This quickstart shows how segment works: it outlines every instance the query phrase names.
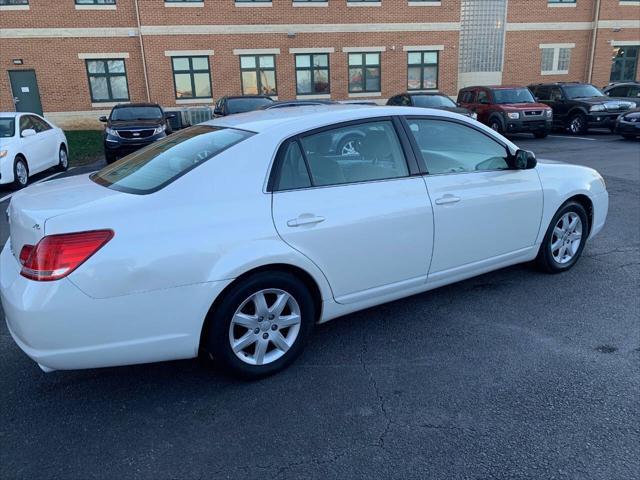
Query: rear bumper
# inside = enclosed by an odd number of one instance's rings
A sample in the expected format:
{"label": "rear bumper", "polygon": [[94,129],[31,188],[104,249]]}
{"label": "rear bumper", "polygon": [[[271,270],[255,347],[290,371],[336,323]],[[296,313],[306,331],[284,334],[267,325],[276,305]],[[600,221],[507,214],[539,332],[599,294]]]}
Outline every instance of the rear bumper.
{"label": "rear bumper", "polygon": [[506,126],[506,131],[509,133],[529,133],[548,132],[551,130],[553,122],[552,119],[521,120],[514,120],[508,119]]}
{"label": "rear bumper", "polygon": [[20,266],[6,244],[0,256],[0,297],[9,331],[19,347],[45,370],[95,368],[197,357],[203,322],[212,302],[229,282],[213,282],[103,299],[90,298],[66,278],[52,282],[34,282],[19,275]]}

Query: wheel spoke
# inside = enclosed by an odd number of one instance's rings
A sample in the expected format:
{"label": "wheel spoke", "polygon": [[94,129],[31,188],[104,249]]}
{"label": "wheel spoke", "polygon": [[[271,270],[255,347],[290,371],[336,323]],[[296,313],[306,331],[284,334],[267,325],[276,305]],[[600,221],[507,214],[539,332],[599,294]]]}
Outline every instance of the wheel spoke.
{"label": "wheel spoke", "polygon": [[233,351],[237,353],[243,350],[257,341],[256,336],[250,331],[249,331],[239,339],[233,344]]}
{"label": "wheel spoke", "polygon": [[567,247],[563,244],[561,248],[560,249],[558,256],[559,257],[559,261],[561,262],[563,261],[566,254]]}
{"label": "wheel spoke", "polygon": [[281,333],[282,332],[277,331],[272,337],[271,340],[277,348],[283,352],[287,352],[290,347],[285,338]]}
{"label": "wheel spoke", "polygon": [[285,308],[289,299],[289,295],[283,291],[282,293],[278,294],[276,300],[269,310],[274,316],[279,317]]}
{"label": "wheel spoke", "polygon": [[277,320],[277,324],[279,328],[283,328],[290,327],[299,323],[300,323],[300,316],[297,314],[292,314],[287,316],[283,316],[278,319]]}
{"label": "wheel spoke", "polygon": [[269,311],[265,297],[263,292],[257,292],[252,298],[253,302],[255,306],[257,316],[258,315],[266,315]]}
{"label": "wheel spoke", "polygon": [[268,340],[259,339],[257,343],[254,357],[256,365],[262,365],[264,361],[264,357],[268,346]]}
{"label": "wheel spoke", "polygon": [[256,317],[239,312],[234,315],[232,322],[237,325],[250,329],[256,328],[258,325],[258,321]]}
{"label": "wheel spoke", "polygon": [[559,237],[555,242],[551,244],[551,251],[553,252],[559,249],[562,244],[562,241]]}
{"label": "wheel spoke", "polygon": [[554,229],[554,234],[559,238],[563,236],[565,232],[564,231],[564,230],[557,226]]}

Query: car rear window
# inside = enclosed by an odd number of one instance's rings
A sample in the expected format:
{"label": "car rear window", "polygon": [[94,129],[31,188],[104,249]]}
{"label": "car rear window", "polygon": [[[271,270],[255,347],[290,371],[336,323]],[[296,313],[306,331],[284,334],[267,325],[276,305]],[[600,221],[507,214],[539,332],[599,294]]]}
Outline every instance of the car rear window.
{"label": "car rear window", "polygon": [[173,134],[112,164],[93,174],[90,178],[98,184],[112,189],[135,194],[148,194],[161,189],[189,171],[209,160],[225,150],[255,134],[242,130],[204,125],[197,125]]}
{"label": "car rear window", "polygon": [[15,119],[11,117],[0,117],[0,138],[4,138],[13,137],[15,133]]}

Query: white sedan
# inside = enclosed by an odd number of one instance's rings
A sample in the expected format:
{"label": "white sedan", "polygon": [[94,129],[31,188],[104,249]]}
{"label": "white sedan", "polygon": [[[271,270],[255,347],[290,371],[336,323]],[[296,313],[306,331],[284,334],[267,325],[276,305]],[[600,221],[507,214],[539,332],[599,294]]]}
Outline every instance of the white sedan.
{"label": "white sedan", "polygon": [[29,177],[52,167],[56,167],[65,171],[68,167],[68,145],[64,132],[50,123],[39,115],[32,113],[0,112],[0,184],[11,184],[16,188],[24,188],[28,183]]}
{"label": "white sedan", "polygon": [[[521,262],[535,261],[548,272],[564,272],[576,264],[587,241],[603,229],[609,198],[601,175],[587,167],[540,161],[488,128],[459,114],[421,108],[342,106],[277,109],[224,117],[180,131],[97,172],[40,184],[14,196],[9,208],[10,238],[0,257],[0,293],[9,329],[16,343],[45,370],[101,367],[188,358],[204,353],[229,372],[251,378],[271,374],[289,364],[299,354],[315,325],[353,312]],[[346,154],[337,148],[341,139],[355,132],[360,138],[358,150]]]}

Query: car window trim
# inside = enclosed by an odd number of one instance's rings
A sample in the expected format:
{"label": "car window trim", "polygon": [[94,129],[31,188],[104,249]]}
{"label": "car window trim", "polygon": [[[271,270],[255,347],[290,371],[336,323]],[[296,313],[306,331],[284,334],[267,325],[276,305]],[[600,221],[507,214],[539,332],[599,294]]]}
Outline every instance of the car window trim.
{"label": "car window trim", "polygon": [[514,168],[502,169],[479,170],[464,172],[451,172],[434,174],[429,172],[424,158],[415,137],[412,133],[409,124],[409,120],[431,120],[444,121],[464,126],[480,133],[504,148],[507,156],[512,155],[509,146],[505,143],[495,138],[486,132],[472,124],[453,118],[449,118],[431,115],[405,115],[401,117],[406,133],[410,134],[409,140],[414,151],[414,155],[419,158],[422,169],[421,174],[430,176],[453,175],[461,174],[478,173],[496,171],[510,171]]}
{"label": "car window trim", "polygon": [[[401,123],[399,116],[381,116],[347,121],[319,127],[287,137],[280,143],[268,179],[266,193],[273,193],[308,189],[332,187],[337,187],[356,184],[402,179],[409,178],[420,175],[421,173],[414,150],[411,146],[410,141]],[[301,142],[303,138],[328,131],[369,123],[376,123],[388,120],[392,125],[399,141],[407,169],[409,175],[380,179],[356,181],[327,185],[315,185],[304,149]],[[276,189],[281,171],[285,149],[291,141],[296,141],[302,153],[310,180],[311,186],[280,190]]]}

